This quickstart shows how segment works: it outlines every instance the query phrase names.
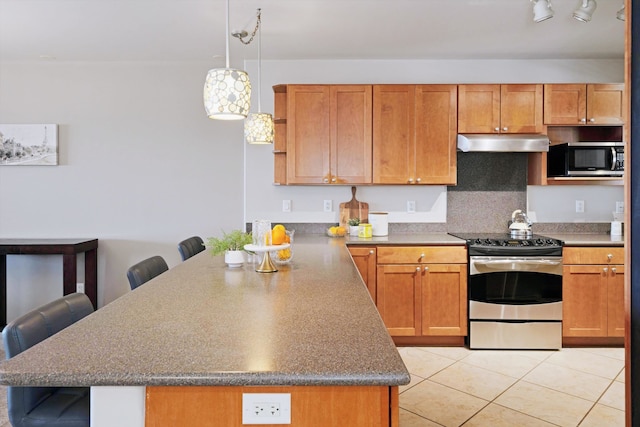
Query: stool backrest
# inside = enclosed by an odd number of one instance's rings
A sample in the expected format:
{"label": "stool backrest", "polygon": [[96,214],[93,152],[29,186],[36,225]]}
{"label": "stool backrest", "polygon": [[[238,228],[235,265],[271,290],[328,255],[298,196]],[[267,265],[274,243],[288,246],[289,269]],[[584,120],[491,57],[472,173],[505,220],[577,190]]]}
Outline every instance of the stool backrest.
{"label": "stool backrest", "polygon": [[132,290],[168,270],[168,266],[165,260],[160,256],[153,256],[142,261],[134,265],[128,269],[127,274],[131,289]]}

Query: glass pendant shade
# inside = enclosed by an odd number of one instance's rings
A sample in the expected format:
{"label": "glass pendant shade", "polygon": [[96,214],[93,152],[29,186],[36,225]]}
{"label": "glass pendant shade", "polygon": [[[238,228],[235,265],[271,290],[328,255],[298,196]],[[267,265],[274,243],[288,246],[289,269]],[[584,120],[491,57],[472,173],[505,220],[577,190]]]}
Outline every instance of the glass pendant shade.
{"label": "glass pendant shade", "polygon": [[204,106],[208,117],[212,119],[229,120],[233,120],[244,119],[248,115],[250,108],[251,86],[248,74],[244,71],[228,68],[219,68],[209,70],[204,85]]}
{"label": "glass pendant shade", "polygon": [[244,133],[246,142],[252,144],[271,144],[274,140],[274,122],[271,114],[258,112],[249,114],[244,123]]}

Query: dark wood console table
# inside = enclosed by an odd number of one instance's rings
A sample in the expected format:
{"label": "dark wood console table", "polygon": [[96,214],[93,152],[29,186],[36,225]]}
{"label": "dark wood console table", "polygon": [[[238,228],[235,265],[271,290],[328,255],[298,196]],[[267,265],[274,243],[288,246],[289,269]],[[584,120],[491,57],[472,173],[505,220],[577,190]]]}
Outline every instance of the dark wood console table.
{"label": "dark wood console table", "polygon": [[65,295],[76,292],[77,280],[77,265],[76,258],[79,253],[85,253],[85,292],[91,301],[95,309],[97,309],[97,257],[98,239],[11,239],[1,238],[0,243],[0,320],[3,328],[6,323],[6,305],[7,301],[6,294],[6,255],[63,255],[63,294]]}

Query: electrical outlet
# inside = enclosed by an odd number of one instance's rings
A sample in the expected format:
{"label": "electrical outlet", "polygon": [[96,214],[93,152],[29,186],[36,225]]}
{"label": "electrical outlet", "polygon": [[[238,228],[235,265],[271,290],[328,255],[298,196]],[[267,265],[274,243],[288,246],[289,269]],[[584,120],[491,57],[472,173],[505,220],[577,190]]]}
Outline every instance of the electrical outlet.
{"label": "electrical outlet", "polygon": [[85,284],[83,283],[77,283],[76,286],[76,292],[83,293],[85,292]]}
{"label": "electrical outlet", "polygon": [[282,211],[285,212],[291,212],[291,200],[283,200],[282,203]]}
{"label": "electrical outlet", "polygon": [[407,201],[407,213],[415,213],[416,211],[416,202],[411,200],[412,201]]}
{"label": "electrical outlet", "polygon": [[324,212],[332,212],[332,200],[324,200]]}
{"label": "electrical outlet", "polygon": [[242,398],[242,424],[249,424],[253,425],[258,424],[291,424],[291,393],[243,393]]}
{"label": "electrical outlet", "polygon": [[618,213],[624,213],[624,202],[620,201],[617,201],[615,205],[615,212]]}
{"label": "electrical outlet", "polygon": [[584,200],[576,200],[575,203],[575,209],[576,213],[584,213],[585,209],[585,207]]}

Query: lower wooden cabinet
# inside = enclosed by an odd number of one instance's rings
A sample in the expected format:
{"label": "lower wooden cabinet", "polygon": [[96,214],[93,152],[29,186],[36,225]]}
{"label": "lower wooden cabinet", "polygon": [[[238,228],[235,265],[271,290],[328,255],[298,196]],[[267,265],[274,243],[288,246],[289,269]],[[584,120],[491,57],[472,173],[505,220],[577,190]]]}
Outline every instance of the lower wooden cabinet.
{"label": "lower wooden cabinet", "polygon": [[369,291],[374,302],[376,302],[376,246],[352,246],[348,248],[355,265]]}
{"label": "lower wooden cabinet", "polygon": [[400,337],[427,336],[465,336],[467,332],[467,264],[465,247],[445,246],[413,247],[394,247],[380,246],[377,250],[377,308],[391,335]]}
{"label": "lower wooden cabinet", "polygon": [[563,337],[623,337],[625,332],[624,281],[624,248],[616,247],[565,247],[563,251]]}

